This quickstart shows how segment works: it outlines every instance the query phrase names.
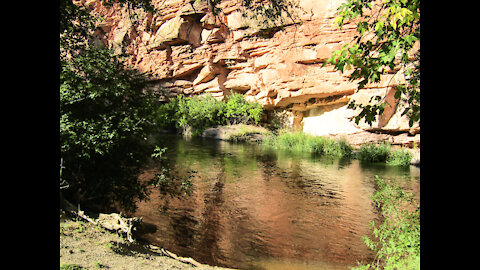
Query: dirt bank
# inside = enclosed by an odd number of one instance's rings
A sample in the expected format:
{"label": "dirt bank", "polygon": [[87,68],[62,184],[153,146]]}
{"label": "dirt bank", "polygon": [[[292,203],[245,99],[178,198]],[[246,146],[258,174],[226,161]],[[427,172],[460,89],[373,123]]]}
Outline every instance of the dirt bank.
{"label": "dirt bank", "polygon": [[263,140],[265,136],[269,135],[271,133],[266,128],[258,126],[252,125],[239,124],[233,125],[221,126],[207,129],[202,133],[202,137],[206,138],[210,138],[228,141],[238,142],[239,141],[258,142]]}
{"label": "dirt bank", "polygon": [[179,261],[163,255],[147,243],[128,244],[128,242],[118,235],[90,223],[74,220],[61,214],[60,219],[60,269],[97,269],[101,268],[112,269],[191,269],[220,270],[229,268],[216,267],[205,265],[198,267],[185,263]]}

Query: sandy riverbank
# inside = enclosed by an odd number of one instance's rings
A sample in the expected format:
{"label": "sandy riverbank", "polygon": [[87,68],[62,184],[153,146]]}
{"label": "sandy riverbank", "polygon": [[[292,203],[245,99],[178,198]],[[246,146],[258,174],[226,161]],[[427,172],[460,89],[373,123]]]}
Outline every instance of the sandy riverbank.
{"label": "sandy riverbank", "polygon": [[61,215],[60,220],[60,269],[98,269],[102,268],[109,269],[181,269],[226,270],[229,268],[224,268],[205,265],[198,267],[162,255],[146,243],[128,244],[127,241],[115,233],[110,232],[93,224],[81,221],[76,221]]}

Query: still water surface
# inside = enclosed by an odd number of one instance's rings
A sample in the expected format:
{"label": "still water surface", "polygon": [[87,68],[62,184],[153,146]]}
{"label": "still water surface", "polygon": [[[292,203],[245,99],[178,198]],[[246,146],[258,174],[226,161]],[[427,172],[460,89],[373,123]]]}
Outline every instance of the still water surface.
{"label": "still water surface", "polygon": [[[150,201],[140,203],[135,216],[142,216],[145,222],[156,225],[157,229],[154,233],[144,235],[148,240],[183,257],[191,257],[200,262],[212,265],[245,269],[348,269],[360,262],[368,262],[374,257],[360,238],[364,235],[371,235],[368,221],[380,218],[370,199],[375,187],[373,181],[375,175],[385,178],[393,179],[408,190],[420,194],[420,169],[416,167],[403,168],[376,164],[365,165],[356,160],[341,160],[265,149],[259,145],[247,144],[237,144],[201,138],[188,140],[166,134],[159,142],[168,148],[166,154],[172,165],[171,170],[180,177],[191,177],[195,188],[192,195],[183,200],[152,194]],[[155,173],[155,168],[146,171],[142,177],[149,177]]]}

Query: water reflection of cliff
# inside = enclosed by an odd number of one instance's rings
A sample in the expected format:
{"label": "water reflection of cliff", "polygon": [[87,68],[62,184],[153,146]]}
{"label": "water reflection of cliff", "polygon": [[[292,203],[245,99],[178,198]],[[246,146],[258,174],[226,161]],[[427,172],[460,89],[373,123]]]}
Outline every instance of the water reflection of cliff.
{"label": "water reflection of cliff", "polygon": [[190,256],[201,262],[215,265],[244,268],[269,268],[273,265],[290,265],[292,269],[303,267],[330,269],[344,269],[373,256],[360,238],[370,232],[368,221],[377,217],[369,198],[374,189],[370,173],[366,174],[357,161],[345,162],[288,156],[273,152],[265,152],[248,145],[235,145],[227,143],[177,140],[175,145],[170,148],[169,158],[175,161],[175,170],[180,176],[194,170],[195,192],[185,200],[156,198],[153,194],[150,202],[141,203],[136,214],[144,217],[146,222],[157,224],[158,230],[146,238],[182,256]]}

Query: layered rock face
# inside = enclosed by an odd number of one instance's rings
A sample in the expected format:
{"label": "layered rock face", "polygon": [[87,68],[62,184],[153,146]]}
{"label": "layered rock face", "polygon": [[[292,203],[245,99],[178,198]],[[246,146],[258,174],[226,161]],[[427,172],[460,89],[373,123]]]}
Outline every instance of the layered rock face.
{"label": "layered rock face", "polygon": [[[341,30],[333,26],[336,10],[343,0],[300,0],[290,16],[285,15],[281,22],[263,22],[261,18],[253,18],[251,11],[242,9],[240,0],[220,1],[221,12],[215,16],[205,1],[195,1],[192,5],[189,0],[153,1],[160,12],[154,15],[139,9],[129,13],[127,9],[116,4],[108,8],[98,0],[78,0],[77,4],[85,5],[94,14],[104,18],[97,24],[104,30],[103,42],[118,52],[124,51],[129,54],[128,65],[152,76],[152,88],[167,89],[167,98],[178,94],[193,95],[210,94],[221,101],[233,92],[244,93],[249,100],[258,100],[267,111],[281,111],[288,118],[290,125],[305,132],[318,135],[352,133],[371,127],[363,123],[356,125],[347,118],[357,113],[345,107],[351,98],[364,103],[369,103],[370,97],[377,94],[386,95],[391,106],[387,106],[385,112],[372,128],[391,130],[409,130],[408,120],[400,117],[399,105],[394,100],[391,85],[395,81],[394,74],[386,74],[380,83],[368,86],[356,94],[357,82],[348,80],[348,73],[342,74],[329,65],[322,67],[333,51],[352,41],[355,34],[355,24],[347,24]],[[412,130],[419,133],[418,126]]]}

